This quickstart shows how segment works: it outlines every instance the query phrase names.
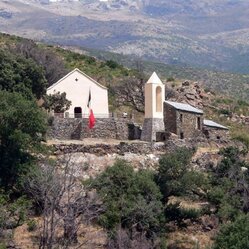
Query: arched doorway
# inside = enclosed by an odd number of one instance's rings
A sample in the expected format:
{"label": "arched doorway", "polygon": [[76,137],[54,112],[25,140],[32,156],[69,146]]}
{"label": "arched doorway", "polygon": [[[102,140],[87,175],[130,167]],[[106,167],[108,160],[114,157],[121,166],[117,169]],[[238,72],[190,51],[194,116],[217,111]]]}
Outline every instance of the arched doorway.
{"label": "arched doorway", "polygon": [[75,107],[74,110],[74,117],[77,118],[82,118],[82,108],[80,107]]}
{"label": "arched doorway", "polygon": [[156,86],[156,112],[162,112],[162,89],[159,85],[157,88]]}

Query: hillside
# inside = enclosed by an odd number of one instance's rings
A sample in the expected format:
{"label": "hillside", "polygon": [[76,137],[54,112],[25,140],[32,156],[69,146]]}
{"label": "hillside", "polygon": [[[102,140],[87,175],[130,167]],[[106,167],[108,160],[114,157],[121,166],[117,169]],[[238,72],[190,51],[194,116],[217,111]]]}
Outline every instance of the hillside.
{"label": "hillside", "polygon": [[174,65],[189,66],[243,73],[249,73],[249,64],[247,58],[249,53],[248,34],[248,12],[249,2],[244,0],[236,1],[229,0],[209,1],[204,0],[198,1],[180,0],[166,1],[161,0],[153,1],[148,0],[102,1],[52,1],[18,0],[12,1],[8,0],[0,2],[0,31],[41,41],[52,42],[63,45],[82,46],[125,54],[138,56],[144,59],[157,61]]}
{"label": "hillside", "polygon": [[[130,140],[130,135],[127,128],[132,124],[129,118],[106,118],[108,127],[98,128],[98,123],[104,123],[102,119],[97,119],[93,131],[99,135],[106,129],[112,131],[104,136],[92,137],[89,130],[82,127],[83,122],[89,119],[48,117],[46,112],[37,103],[38,99],[47,97],[45,93],[47,87],[73,68],[77,67],[107,86],[110,93],[112,108],[128,107],[120,96],[120,90],[130,86],[134,87],[128,93],[141,95],[147,75],[142,73],[143,63],[135,63],[140,71],[128,68],[119,64],[112,59],[103,60],[87,55],[87,51],[72,52],[57,46],[50,46],[22,38],[8,35],[0,35],[0,202],[0,249],[34,249],[38,248],[85,249],[162,249],[171,248],[186,249],[229,248],[244,249],[248,247],[249,214],[249,170],[248,157],[249,139],[248,135],[249,113],[249,104],[242,100],[226,97],[202,87],[200,83],[180,79],[164,78],[167,99],[188,103],[204,110],[205,118],[210,118],[229,127],[233,140],[228,135],[220,137],[214,132],[214,138],[198,136],[191,138],[179,139],[172,133],[172,139],[161,142]],[[71,130],[74,121],[76,125],[76,129],[86,135],[82,140],[72,140],[72,136],[61,140],[49,135],[49,126],[57,126],[64,125]],[[109,125],[116,120],[127,125],[125,132],[120,125]],[[115,131],[126,133],[118,137]],[[113,105],[121,100],[122,106]],[[196,122],[192,122],[192,126],[197,130]],[[63,136],[67,129],[62,129]],[[189,119],[184,117],[180,122]],[[133,111],[135,106],[129,106]]]}
{"label": "hillside", "polygon": [[218,71],[214,71],[206,69],[197,68],[189,67],[183,67],[161,63],[153,61],[145,60],[141,60],[141,58],[135,56],[129,56],[121,54],[113,53],[101,50],[77,47],[64,46],[64,48],[69,50],[88,55],[93,56],[101,60],[112,60],[118,62],[126,67],[141,70],[148,76],[154,71],[155,71],[165,80],[173,78],[177,81],[183,81],[187,79],[200,82],[205,89],[209,90],[239,99],[243,99],[247,101],[249,97],[249,75],[245,74],[238,74]]}
{"label": "hillside", "polygon": [[157,72],[164,82],[171,80],[168,84],[176,84],[188,80],[199,82],[206,91],[212,91],[219,95],[221,94],[225,96],[247,101],[249,97],[249,75],[244,75],[213,71],[193,68],[168,65],[151,61],[143,61],[136,57],[123,55],[99,50],[71,47],[50,46],[43,44],[35,44],[33,41],[18,37],[0,34],[0,43],[2,48],[13,50],[24,55],[33,58],[36,62],[41,62],[45,68],[48,84],[51,85],[71,70],[77,67],[105,86],[112,86],[119,85],[133,77],[141,77],[141,72],[145,73],[144,78],[145,81],[153,71]]}

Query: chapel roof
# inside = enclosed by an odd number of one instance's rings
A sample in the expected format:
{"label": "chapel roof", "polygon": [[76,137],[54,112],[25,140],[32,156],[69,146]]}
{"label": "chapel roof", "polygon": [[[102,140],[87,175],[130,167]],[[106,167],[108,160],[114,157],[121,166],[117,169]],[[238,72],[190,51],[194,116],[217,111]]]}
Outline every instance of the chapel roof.
{"label": "chapel roof", "polygon": [[49,90],[53,88],[53,87],[57,85],[65,79],[74,73],[77,72],[81,74],[85,77],[87,78],[100,87],[104,89],[108,89],[106,87],[102,85],[92,78],[77,68],[76,68],[70,72],[62,78],[55,83],[53,84],[49,87],[48,88],[47,90]]}

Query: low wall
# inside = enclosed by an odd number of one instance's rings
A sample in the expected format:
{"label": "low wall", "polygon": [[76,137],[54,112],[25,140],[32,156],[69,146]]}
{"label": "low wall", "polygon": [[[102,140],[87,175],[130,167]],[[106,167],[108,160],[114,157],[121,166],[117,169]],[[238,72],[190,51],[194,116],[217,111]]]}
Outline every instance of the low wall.
{"label": "low wall", "polygon": [[49,130],[47,134],[49,138],[56,139],[71,139],[94,138],[106,138],[123,140],[127,140],[140,139],[141,132],[139,131],[139,127],[135,124],[130,122],[127,118],[97,118],[93,129],[88,129],[88,118],[79,119],[75,118],[69,118],[51,117]]}
{"label": "low wall", "polygon": [[98,156],[104,156],[102,155],[112,154],[123,155],[126,153],[130,153],[142,155],[147,155],[152,153],[159,154],[165,153],[165,144],[163,143],[155,143],[139,142],[129,143],[125,142],[121,142],[118,144],[113,144],[115,145],[107,144],[96,144],[92,145],[76,144],[55,144],[53,145],[54,149],[54,154],[57,155],[61,155],[82,152],[80,153],[85,153],[94,154]]}

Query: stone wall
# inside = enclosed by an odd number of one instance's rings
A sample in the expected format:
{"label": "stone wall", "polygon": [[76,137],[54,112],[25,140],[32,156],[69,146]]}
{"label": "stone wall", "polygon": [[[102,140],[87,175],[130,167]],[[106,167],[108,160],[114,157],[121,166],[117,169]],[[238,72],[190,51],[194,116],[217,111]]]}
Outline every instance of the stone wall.
{"label": "stone wall", "polygon": [[[192,138],[203,135],[202,134],[202,129],[203,119],[203,115],[195,113],[180,111],[177,110],[176,113],[176,117],[177,135],[181,136],[180,134],[182,133],[184,138]],[[198,117],[200,120],[200,126],[198,127],[197,123]]]}
{"label": "stone wall", "polygon": [[57,117],[50,117],[49,127],[47,135],[49,138],[58,139],[79,139],[81,138],[82,130],[82,124],[83,120],[81,119],[74,119],[68,118],[68,119]]}
{"label": "stone wall", "polygon": [[214,127],[210,127],[204,126],[203,129],[203,133],[205,137],[209,140],[216,141],[225,141],[229,140],[229,130],[216,128]]}
{"label": "stone wall", "polygon": [[165,152],[165,144],[163,143],[157,143],[137,142],[129,143],[125,142],[121,142],[118,144],[95,144],[91,145],[79,144],[55,144],[53,145],[54,149],[54,154],[57,155],[61,155],[75,153],[85,153],[94,154],[98,156],[108,155],[112,154],[123,155],[126,153],[130,153],[142,155],[147,155],[153,153],[157,154],[161,154]]}
{"label": "stone wall", "polygon": [[164,103],[164,120],[165,128],[166,132],[173,133],[177,134],[177,130],[176,117],[176,109],[173,107]]}
{"label": "stone wall", "polygon": [[67,118],[53,117],[53,120],[49,129],[48,133],[48,137],[54,139],[71,139],[94,138],[106,138],[123,140],[134,139],[139,139],[140,137],[139,128],[136,124],[132,123],[127,119],[123,118],[97,118],[95,125],[93,129],[88,129],[88,119]]}
{"label": "stone wall", "polygon": [[[195,113],[188,112],[177,110],[173,107],[166,104],[164,106],[164,115],[165,131],[168,133],[172,133],[177,134],[179,139],[180,138],[182,133],[182,138],[194,138],[194,137],[202,135],[203,117],[203,115]],[[199,126],[198,128],[198,121],[197,123],[198,118],[200,119]]]}
{"label": "stone wall", "polygon": [[159,118],[145,118],[144,120],[141,137],[141,140],[150,142],[155,141],[156,141],[156,133],[160,131],[164,131],[165,130],[164,123],[163,119]]}

